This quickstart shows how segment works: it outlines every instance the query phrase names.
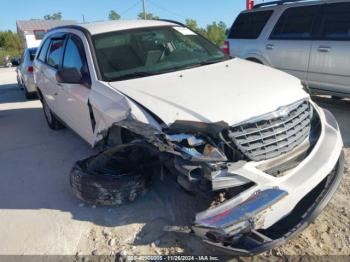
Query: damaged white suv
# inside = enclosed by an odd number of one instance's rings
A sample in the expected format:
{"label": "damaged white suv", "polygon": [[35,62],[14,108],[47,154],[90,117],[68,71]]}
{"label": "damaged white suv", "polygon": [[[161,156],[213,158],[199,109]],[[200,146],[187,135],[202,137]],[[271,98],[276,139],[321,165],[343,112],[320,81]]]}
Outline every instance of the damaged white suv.
{"label": "damaged white suv", "polygon": [[[204,38],[179,23],[168,21],[113,21],[61,27],[48,32],[34,61],[35,81],[49,127],[57,129],[67,125],[94,147],[102,148],[101,153],[79,162],[72,169],[70,180],[74,193],[82,200],[95,204],[114,205],[133,200],[145,192],[153,176],[159,175],[164,168],[186,190],[211,196],[214,204],[197,214],[191,227],[193,232],[210,244],[238,255],[252,255],[269,249],[286,241],[308,225],[327,204],[340,182],[343,172],[342,138],[336,121],[330,112],[320,108],[311,100],[298,79],[277,70],[243,60],[229,58],[220,49]],[[214,201],[219,194],[222,201]]]}

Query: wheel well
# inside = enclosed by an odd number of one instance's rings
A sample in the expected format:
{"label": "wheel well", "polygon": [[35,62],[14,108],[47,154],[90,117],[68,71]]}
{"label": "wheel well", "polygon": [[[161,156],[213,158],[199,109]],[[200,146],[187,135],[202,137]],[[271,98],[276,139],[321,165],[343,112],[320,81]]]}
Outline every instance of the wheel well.
{"label": "wheel well", "polygon": [[246,60],[256,63],[260,64],[264,64],[262,61],[256,58],[250,57],[251,58],[246,58]]}
{"label": "wheel well", "polygon": [[41,102],[43,100],[43,96],[41,91],[37,86],[36,90],[37,88],[37,93],[40,100]]}

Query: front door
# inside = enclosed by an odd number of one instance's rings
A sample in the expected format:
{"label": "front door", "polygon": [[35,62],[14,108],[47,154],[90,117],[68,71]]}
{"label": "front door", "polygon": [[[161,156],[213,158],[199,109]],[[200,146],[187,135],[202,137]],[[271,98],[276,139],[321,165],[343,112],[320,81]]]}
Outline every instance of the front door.
{"label": "front door", "polygon": [[91,79],[89,72],[83,44],[81,40],[78,36],[72,34],[68,37],[63,57],[62,68],[76,68],[82,73],[82,84],[76,84],[60,83],[62,91],[58,98],[60,106],[64,111],[65,117],[65,121],[69,126],[89,143],[93,144],[94,125],[93,114],[90,110],[89,99]]}
{"label": "front door", "polygon": [[350,53],[350,2],[342,3],[326,4],[324,7],[324,14],[320,24],[319,40],[314,41],[312,48],[310,59],[310,63],[308,75],[309,86],[323,92],[325,90],[342,94],[350,94],[350,61],[349,57]]}
{"label": "front door", "polygon": [[295,76],[302,80],[306,80],[308,66],[309,64],[309,57],[312,41],[313,30],[320,7],[317,5],[313,6],[294,7],[286,9],[279,19],[268,40],[267,40],[263,54],[268,60],[271,66],[277,68]]}

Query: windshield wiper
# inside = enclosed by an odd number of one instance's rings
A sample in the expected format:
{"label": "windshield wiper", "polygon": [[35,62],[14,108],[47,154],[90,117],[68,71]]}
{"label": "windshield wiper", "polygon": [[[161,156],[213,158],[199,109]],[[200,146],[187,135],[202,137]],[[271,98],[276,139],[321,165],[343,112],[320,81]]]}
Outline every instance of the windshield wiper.
{"label": "windshield wiper", "polygon": [[221,59],[210,60],[201,62],[200,65],[207,65],[223,62],[229,60],[229,58],[219,58]]}
{"label": "windshield wiper", "polygon": [[145,71],[137,71],[139,72],[135,72],[127,74],[120,76],[113,80],[115,81],[126,80],[130,79],[143,77],[150,76],[157,74],[158,73],[154,73]]}

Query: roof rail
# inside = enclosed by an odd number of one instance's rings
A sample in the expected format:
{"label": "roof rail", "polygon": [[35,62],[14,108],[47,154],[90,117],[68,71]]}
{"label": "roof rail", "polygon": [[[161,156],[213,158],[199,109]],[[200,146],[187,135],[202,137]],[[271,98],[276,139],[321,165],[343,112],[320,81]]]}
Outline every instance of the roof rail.
{"label": "roof rail", "polygon": [[265,7],[263,6],[278,5],[282,5],[287,3],[291,3],[305,1],[307,0],[279,0],[277,1],[265,2],[260,4],[254,5],[254,9],[256,8]]}

